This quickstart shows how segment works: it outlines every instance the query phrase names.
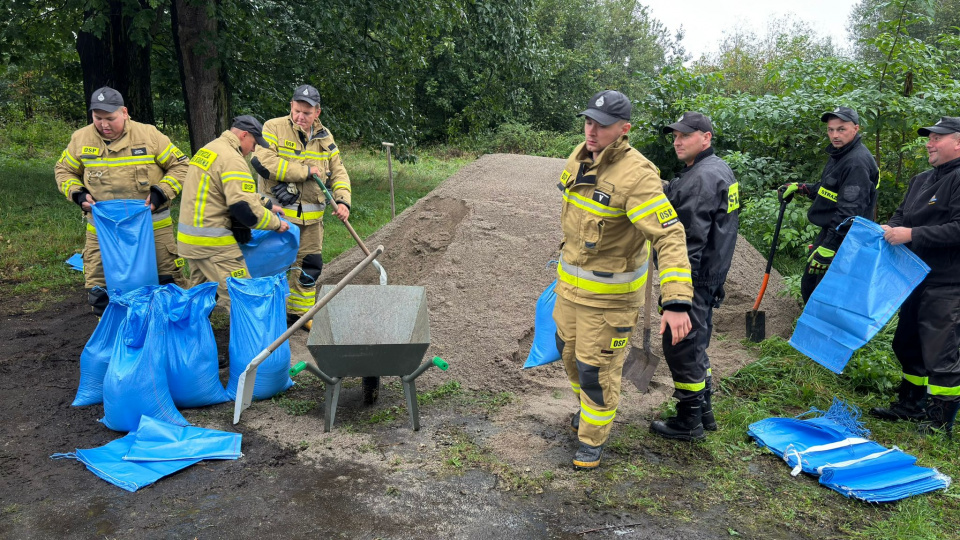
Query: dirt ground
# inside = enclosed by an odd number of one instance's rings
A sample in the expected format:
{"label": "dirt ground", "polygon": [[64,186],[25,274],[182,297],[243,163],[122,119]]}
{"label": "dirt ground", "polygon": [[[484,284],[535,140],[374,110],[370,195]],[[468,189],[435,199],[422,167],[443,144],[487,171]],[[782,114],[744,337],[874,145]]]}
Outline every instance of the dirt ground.
{"label": "dirt ground", "polygon": [[[606,511],[579,488],[578,475],[568,464],[577,444],[565,427],[577,404],[559,364],[520,370],[532,341],[535,300],[556,274],[549,261],[556,256],[560,194],[556,187],[563,160],[507,155],[487,155],[470,164],[365,241],[386,248],[380,260],[392,285],[418,285],[426,288],[430,319],[431,345],[426,356],[439,355],[451,364],[448,372],[431,369],[416,381],[421,395],[456,380],[464,391],[456,399],[441,399],[421,405],[421,431],[412,432],[397,379],[388,379],[375,406],[363,405],[359,381],[349,379],[341,395],[333,431],[323,433],[323,405],[296,416],[276,401],[257,402],[232,426],[233,403],[182,412],[193,425],[242,432],[244,457],[235,461],[205,461],[131,494],[97,478],[76,461],[48,459],[53,453],[100,446],[121,436],[99,423],[103,406],[71,407],[79,378],[78,356],[96,324],[81,290],[67,291],[67,299],[38,313],[23,313],[28,297],[1,300],[0,370],[0,538],[10,538],[436,538],[726,538],[751,518],[717,512],[684,523],[639,513]],[[710,350],[714,377],[725,377],[754,359],[738,343],[744,336],[744,315],[751,307],[765,269],[764,257],[741,239],[737,246],[724,305],[715,312],[715,338]],[[626,385],[614,431],[632,424],[646,426],[671,392],[670,374],[662,363],[650,393],[642,395]],[[768,334],[787,336],[800,309],[796,302],[778,295],[783,283],[775,273],[764,300]],[[356,248],[325,265],[323,282],[335,283],[361,259]],[[315,379],[301,376],[291,395],[302,401],[323,401],[323,386]],[[471,447],[501,465],[496,468],[450,466]],[[507,470],[530,478],[550,478],[542,489],[517,491]],[[310,359],[305,331],[292,338],[293,362]],[[377,272],[368,268],[355,283],[377,284]],[[226,335],[217,333],[221,356],[226,353]],[[655,486],[667,494],[676,486]],[[670,459],[650,452],[651,460]]]}

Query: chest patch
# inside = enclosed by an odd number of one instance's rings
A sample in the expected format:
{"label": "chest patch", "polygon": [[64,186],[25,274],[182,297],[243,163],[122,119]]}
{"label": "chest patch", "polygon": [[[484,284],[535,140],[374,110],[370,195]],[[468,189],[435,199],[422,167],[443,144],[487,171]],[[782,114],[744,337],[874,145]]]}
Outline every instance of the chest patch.
{"label": "chest patch", "polygon": [[284,140],[284,147],[291,149],[296,149],[296,144],[294,141],[288,140]]}
{"label": "chest patch", "polygon": [[601,191],[597,190],[598,191],[594,191],[592,198],[595,201],[603,205],[608,206],[611,199],[610,195]]}
{"label": "chest patch", "polygon": [[100,149],[97,147],[83,146],[81,150],[81,156],[100,156]]}
{"label": "chest patch", "polygon": [[147,151],[146,148],[135,148],[131,150],[131,155],[134,156],[143,156],[147,155]]}
{"label": "chest patch", "polygon": [[200,149],[193,157],[190,161],[190,165],[195,165],[203,170],[207,171],[217,158],[218,154],[207,149]]}

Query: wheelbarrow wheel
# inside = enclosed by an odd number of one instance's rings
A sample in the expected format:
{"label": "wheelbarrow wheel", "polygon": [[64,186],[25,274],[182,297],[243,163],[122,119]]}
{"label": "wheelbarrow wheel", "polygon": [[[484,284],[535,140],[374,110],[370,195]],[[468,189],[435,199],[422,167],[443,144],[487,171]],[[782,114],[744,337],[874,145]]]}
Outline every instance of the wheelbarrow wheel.
{"label": "wheelbarrow wheel", "polygon": [[362,377],[363,400],[364,404],[370,405],[375,403],[379,397],[380,385],[380,377]]}

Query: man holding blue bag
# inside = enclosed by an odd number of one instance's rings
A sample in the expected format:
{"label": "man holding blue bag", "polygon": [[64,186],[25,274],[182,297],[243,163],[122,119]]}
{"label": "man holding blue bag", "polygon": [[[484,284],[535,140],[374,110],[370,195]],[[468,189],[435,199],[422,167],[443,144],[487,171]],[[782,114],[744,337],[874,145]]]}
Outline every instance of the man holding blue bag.
{"label": "man holding blue bag", "polygon": [[901,205],[883,228],[885,240],[893,245],[905,244],[930,267],[930,272],[901,305],[899,319],[892,346],[902,369],[902,377],[896,401],[886,408],[873,408],[872,414],[883,419],[920,421],[920,433],[927,433],[936,430],[950,434],[960,406],[960,287],[956,279],[960,274],[960,117],[944,116],[933,126],[918,129],[918,134],[927,138],[928,161],[934,168],[911,179]]}
{"label": "man holding blue bag", "polygon": [[55,176],[59,192],[81,207],[87,220],[85,244],[83,252],[85,286],[88,290],[88,300],[98,318],[109,303],[100,248],[91,211],[92,205],[99,201],[122,199],[142,199],[152,212],[158,278],[159,284],[174,283],[181,274],[182,260],[178,259],[170,212],[170,202],[180,193],[188,168],[186,156],[156,127],[131,120],[120,93],[107,86],[93,92],[90,102],[91,124],[74,132],[69,143],[55,166]]}

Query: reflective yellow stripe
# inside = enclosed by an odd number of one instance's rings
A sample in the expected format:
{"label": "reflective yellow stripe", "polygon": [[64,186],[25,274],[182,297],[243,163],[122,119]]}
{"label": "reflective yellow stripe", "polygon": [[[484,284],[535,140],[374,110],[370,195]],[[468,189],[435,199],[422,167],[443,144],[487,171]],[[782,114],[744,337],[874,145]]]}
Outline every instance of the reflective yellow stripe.
{"label": "reflective yellow stripe", "polygon": [[597,411],[592,409],[585,404],[581,402],[581,420],[594,425],[601,426],[607,425],[613,421],[616,415],[616,409],[609,411]]}
{"label": "reflective yellow stripe", "polygon": [[639,220],[656,212],[661,208],[665,206],[671,206],[665,195],[662,194],[657,196],[645,203],[637,206],[631,209],[626,212],[631,222],[635,223]]}
{"label": "reflective yellow stripe", "polygon": [[930,395],[949,396],[960,396],[960,387],[945,387],[929,384],[928,386]]}
{"label": "reflective yellow stripe", "polygon": [[268,132],[263,132],[262,134],[264,139],[269,143],[279,146],[279,144],[278,140],[275,135],[272,134]]}
{"label": "reflective yellow stripe", "polygon": [[333,185],[332,190],[345,190],[351,193],[351,189],[349,184],[345,182],[339,181],[341,182],[335,182]]}
{"label": "reflective yellow stripe", "polygon": [[706,372],[706,376],[709,377],[713,376],[712,375],[712,368],[708,368]]}
{"label": "reflective yellow stripe", "polygon": [[314,306],[315,302],[315,297],[307,298],[300,297],[296,297],[292,293],[287,299],[287,305],[294,308],[304,308],[308,309]]}
{"label": "reflective yellow stripe", "polygon": [[155,163],[155,155],[145,155],[143,156],[132,156],[112,158],[105,158],[93,160],[87,160],[83,162],[86,167],[117,167],[143,165],[149,165]]}
{"label": "reflective yellow stripe", "polygon": [[706,385],[704,380],[698,383],[683,383],[674,381],[675,388],[682,390],[695,391],[699,391],[705,389]]}
{"label": "reflective yellow stripe", "polygon": [[226,171],[221,174],[221,182],[224,183],[231,181],[239,180],[244,181],[244,180],[253,182],[252,176],[248,172],[240,171]]}
{"label": "reflective yellow stripe", "polygon": [[820,187],[817,194],[833,202],[837,202],[837,193],[828,190],[824,187]]}
{"label": "reflective yellow stripe", "polygon": [[692,283],[692,280],[690,271],[680,268],[666,268],[660,271],[660,284],[671,282],[683,282]]}
{"label": "reflective yellow stripe", "polygon": [[579,395],[581,392],[581,386],[577,383],[570,382],[572,389],[575,393]]}
{"label": "reflective yellow stripe", "polygon": [[76,186],[83,188],[83,184],[79,181],[75,179],[69,179],[62,184],[61,189],[62,192],[69,200],[70,196],[69,191],[71,187]]}
{"label": "reflective yellow stripe", "polygon": [[292,210],[285,207],[282,210],[285,216],[292,218],[309,220],[312,219],[319,219],[323,217],[323,211],[315,212],[309,212],[305,211],[301,213],[301,216],[297,216],[297,210]]}
{"label": "reflective yellow stripe", "polygon": [[280,158],[279,162],[280,161],[277,172],[277,181],[280,182],[285,181],[286,176],[288,168],[288,162]]}
{"label": "reflective yellow stripe", "polygon": [[626,212],[621,209],[604,205],[590,199],[584,197],[567,189],[563,195],[565,202],[593,214],[603,217],[613,218],[626,216]]}
{"label": "reflective yellow stripe", "polygon": [[197,196],[195,200],[194,215],[193,226],[198,227],[203,227],[203,213],[205,208],[206,200],[208,195],[211,177],[207,174],[203,173],[199,182]]}
{"label": "reflective yellow stripe", "polygon": [[258,229],[266,229],[270,221],[270,217],[271,213],[264,208],[263,214],[260,220],[253,228]]}
{"label": "reflective yellow stripe", "polygon": [[66,161],[67,164],[71,166],[76,170],[79,170],[81,163],[75,158],[65,149],[62,154],[60,160],[61,162]]}
{"label": "reflective yellow stripe", "polygon": [[643,273],[636,279],[627,283],[621,283],[613,284],[594,281],[568,273],[563,268],[563,264],[558,264],[557,270],[559,279],[575,287],[591,292],[599,294],[627,294],[639,290],[646,282],[647,274]]}
{"label": "reflective yellow stripe", "polygon": [[236,244],[236,240],[232,235],[228,236],[214,237],[206,237],[190,235],[178,231],[177,237],[179,241],[183,242],[186,244],[204,246],[224,246]]}
{"label": "reflective yellow stripe", "polygon": [[903,372],[903,378],[909,382],[917,386],[928,386],[928,377],[920,377],[907,374]]}
{"label": "reflective yellow stripe", "polygon": [[165,163],[176,148],[171,142],[156,158],[156,162],[161,165]]}
{"label": "reflective yellow stripe", "polygon": [[296,150],[283,147],[278,147],[278,155],[284,158],[302,161],[309,159],[316,161],[327,161],[339,154],[339,150],[335,150],[332,152],[318,152],[307,150],[302,150],[298,154]]}
{"label": "reflective yellow stripe", "polygon": [[171,186],[175,194],[179,195],[182,190],[182,184],[176,179],[170,176],[164,176],[160,182],[161,183],[165,183]]}

